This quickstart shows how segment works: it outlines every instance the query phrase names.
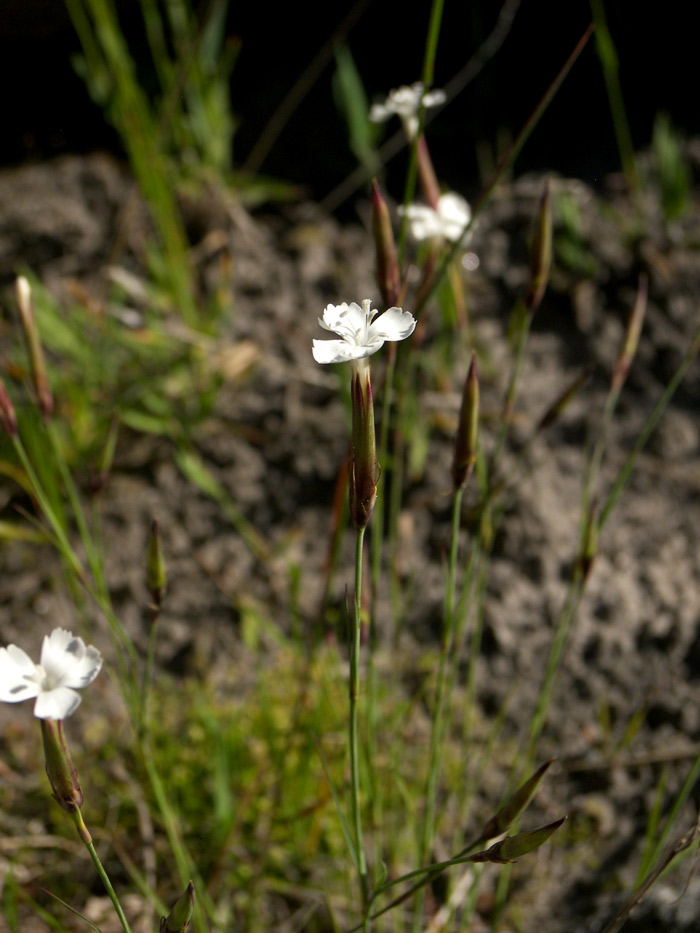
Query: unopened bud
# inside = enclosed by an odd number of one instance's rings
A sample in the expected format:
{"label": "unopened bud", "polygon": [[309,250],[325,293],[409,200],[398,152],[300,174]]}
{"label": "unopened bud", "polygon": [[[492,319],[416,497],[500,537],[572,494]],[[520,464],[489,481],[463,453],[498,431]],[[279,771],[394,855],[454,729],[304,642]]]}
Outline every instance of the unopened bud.
{"label": "unopened bud", "polygon": [[460,413],[459,423],[456,437],[452,473],[455,490],[464,486],[470,476],[476,461],[478,438],[479,416],[479,384],[476,354],[472,353],[471,365],[465,382]]}
{"label": "unopened bud", "polygon": [[16,281],[16,296],[22,327],[26,341],[32,379],[41,413],[44,420],[48,420],[53,411],[53,401],[44,357],[33,311],[31,289],[28,280],[23,276],[19,276]]}
{"label": "unopened bud", "polygon": [[593,502],[590,508],[587,516],[577,563],[584,582],[588,579],[594,563],[597,552],[599,527],[598,522],[598,512],[597,503]]}
{"label": "unopened bud", "polygon": [[17,437],[17,421],[14,407],[1,380],[0,381],[0,425],[5,432],[12,438]]}
{"label": "unopened bud", "polygon": [[425,138],[422,134],[418,139],[417,144],[417,157],[418,171],[422,189],[426,201],[433,210],[437,210],[440,196],[440,189]]}
{"label": "unopened bud", "polygon": [[646,276],[641,274],[636,299],[628,320],[623,346],[614,369],[611,381],[611,389],[612,393],[618,393],[622,387],[626,379],[637,349],[647,305],[648,283]]}
{"label": "unopened bud", "polygon": [[547,180],[541,201],[531,252],[530,275],[525,295],[525,303],[528,313],[533,314],[539,306],[544,295],[548,283],[552,261],[552,222],[550,181]]}
{"label": "unopened bud", "polygon": [[190,881],[186,890],[176,902],[168,916],[161,919],[160,928],[160,933],[184,933],[188,930],[193,912],[195,891],[194,886],[192,881]]}
{"label": "unopened bud", "polygon": [[148,545],[147,556],[147,585],[155,608],[160,609],[165,591],[167,579],[160,534],[157,520],[153,519]]}
{"label": "unopened bud", "polygon": [[383,301],[386,308],[393,307],[399,305],[400,281],[399,270],[392,226],[388,208],[380,190],[377,181],[372,179],[372,222],[376,253],[376,274]]}
{"label": "unopened bud", "polygon": [[83,792],[80,786],[77,770],[73,764],[71,757],[65,742],[63,731],[63,724],[62,720],[42,719],[41,726],[45,758],[46,772],[53,791],[53,796],[62,808],[69,813],[75,813],[83,805]]}
{"label": "unopened bud", "polygon": [[354,524],[357,529],[365,528],[369,522],[374,509],[379,471],[376,456],[376,445],[373,398],[369,365],[353,368],[351,389],[352,407],[352,447],[349,478],[350,515]]}

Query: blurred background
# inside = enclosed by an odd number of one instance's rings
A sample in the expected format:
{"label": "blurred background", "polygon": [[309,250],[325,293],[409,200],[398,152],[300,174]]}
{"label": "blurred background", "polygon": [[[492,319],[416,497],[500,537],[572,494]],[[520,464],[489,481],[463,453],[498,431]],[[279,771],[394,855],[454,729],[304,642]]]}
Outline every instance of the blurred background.
{"label": "blurred background", "polygon": [[[347,0],[337,4],[230,3],[226,16],[226,38],[237,56],[231,79],[231,99],[236,124],[233,146],[234,162],[301,185],[313,199],[322,199],[357,165],[348,145],[346,128],[333,97],[334,46],[346,42],[371,102],[381,98],[390,88],[419,79],[430,6],[427,1],[408,8],[391,0]],[[0,66],[5,90],[0,148],[0,165],[43,159],[60,153],[105,150],[121,154],[121,142],[74,69],[80,45],[63,0],[4,0],[0,5]],[[499,52],[431,125],[431,146],[445,183],[471,196],[478,187],[478,145],[482,156],[520,128],[591,20],[591,6],[587,1],[525,0],[511,4],[516,16]],[[656,113],[666,111],[677,128],[688,135],[700,131],[700,112],[697,106],[696,37],[688,22],[688,4],[679,0],[644,9],[629,0],[607,0],[605,13],[620,63],[619,75],[635,148],[648,146]],[[590,43],[517,162],[515,172],[548,168],[592,182],[620,166],[605,85],[594,42]],[[489,0],[466,3],[446,2],[434,84],[442,87],[467,63],[493,29],[503,4]],[[146,87],[155,83],[138,0],[118,0],[121,23]],[[310,65],[308,86],[274,144],[261,161],[255,144],[289,91]],[[198,16],[205,18],[210,2],[194,3]]]}

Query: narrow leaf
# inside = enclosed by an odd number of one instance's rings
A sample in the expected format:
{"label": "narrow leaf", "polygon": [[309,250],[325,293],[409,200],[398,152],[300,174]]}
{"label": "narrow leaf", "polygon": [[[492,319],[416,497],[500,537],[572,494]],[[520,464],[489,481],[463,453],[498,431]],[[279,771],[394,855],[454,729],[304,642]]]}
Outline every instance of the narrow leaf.
{"label": "narrow leaf", "polygon": [[354,864],[359,874],[360,868],[358,855],[349,825],[342,810],[336,789],[330,775],[324,753],[316,736],[314,734],[313,738],[331,793],[346,841]]}
{"label": "narrow leaf", "polygon": [[493,817],[487,821],[482,830],[480,838],[484,840],[490,839],[503,833],[527,807],[538,788],[540,783],[553,761],[553,759],[546,762],[537,769],[532,776],[511,795]]}

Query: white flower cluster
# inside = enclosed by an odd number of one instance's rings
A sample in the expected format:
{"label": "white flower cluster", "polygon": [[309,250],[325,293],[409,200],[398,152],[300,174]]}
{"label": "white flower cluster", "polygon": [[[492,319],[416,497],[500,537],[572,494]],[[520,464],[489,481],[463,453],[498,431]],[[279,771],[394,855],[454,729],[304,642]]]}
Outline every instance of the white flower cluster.
{"label": "white flower cluster", "polygon": [[[440,196],[436,210],[426,205],[411,204],[406,207],[405,212],[408,219],[410,231],[413,238],[419,241],[440,237],[452,242],[460,240],[465,229],[471,218],[471,210],[467,201],[459,195],[453,192],[448,192]],[[404,208],[399,208],[401,214]]]}
{"label": "white flower cluster", "polygon": [[373,122],[384,122],[394,115],[399,116],[403,122],[406,134],[410,140],[414,139],[418,129],[418,114],[421,104],[426,108],[435,107],[445,102],[446,98],[444,91],[437,89],[425,92],[422,82],[417,82],[410,86],[402,86],[391,91],[384,102],[375,104],[370,108],[369,119]]}

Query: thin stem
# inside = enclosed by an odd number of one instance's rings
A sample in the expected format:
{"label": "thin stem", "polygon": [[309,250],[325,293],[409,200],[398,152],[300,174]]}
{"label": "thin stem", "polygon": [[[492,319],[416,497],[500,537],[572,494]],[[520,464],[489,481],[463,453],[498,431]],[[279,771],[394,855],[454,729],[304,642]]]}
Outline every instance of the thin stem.
{"label": "thin stem", "polygon": [[359,876],[366,929],[369,929],[368,923],[369,885],[361,821],[358,724],[358,702],[360,686],[359,662],[361,646],[362,584],[364,528],[357,528],[356,535],[354,607],[352,631],[350,641],[349,715],[349,743],[350,757],[352,821],[358,858]]}
{"label": "thin stem", "polygon": [[148,643],[145,667],[144,667],[139,714],[138,731],[139,737],[143,737],[147,725],[148,709],[148,699],[152,683],[157,627],[160,612],[159,608],[154,606],[151,614]]}
{"label": "thin stem", "polygon": [[[509,428],[514,405],[526,347],[533,316],[530,312],[524,310],[522,321],[518,329],[517,340],[514,356],[503,408],[503,415],[491,459],[490,470],[492,483],[495,479],[495,467],[502,450]],[[515,314],[521,309],[523,305],[517,304]]]}
{"label": "thin stem", "polygon": [[[455,491],[453,499],[451,541],[444,611],[444,622],[430,745],[429,766],[425,792],[425,809],[419,846],[418,861],[421,866],[426,861],[434,836],[436,801],[446,723],[450,685],[451,660],[454,646],[455,624],[456,569],[458,556],[459,532],[463,486]],[[416,899],[413,920],[414,933],[421,929],[424,898],[422,890]]]}
{"label": "thin stem", "polygon": [[78,809],[72,814],[80,839],[85,845],[117,914],[122,927],[125,933],[132,933],[131,929],[127,921],[115,891],[94,847],[91,836],[84,822],[80,809]]}

